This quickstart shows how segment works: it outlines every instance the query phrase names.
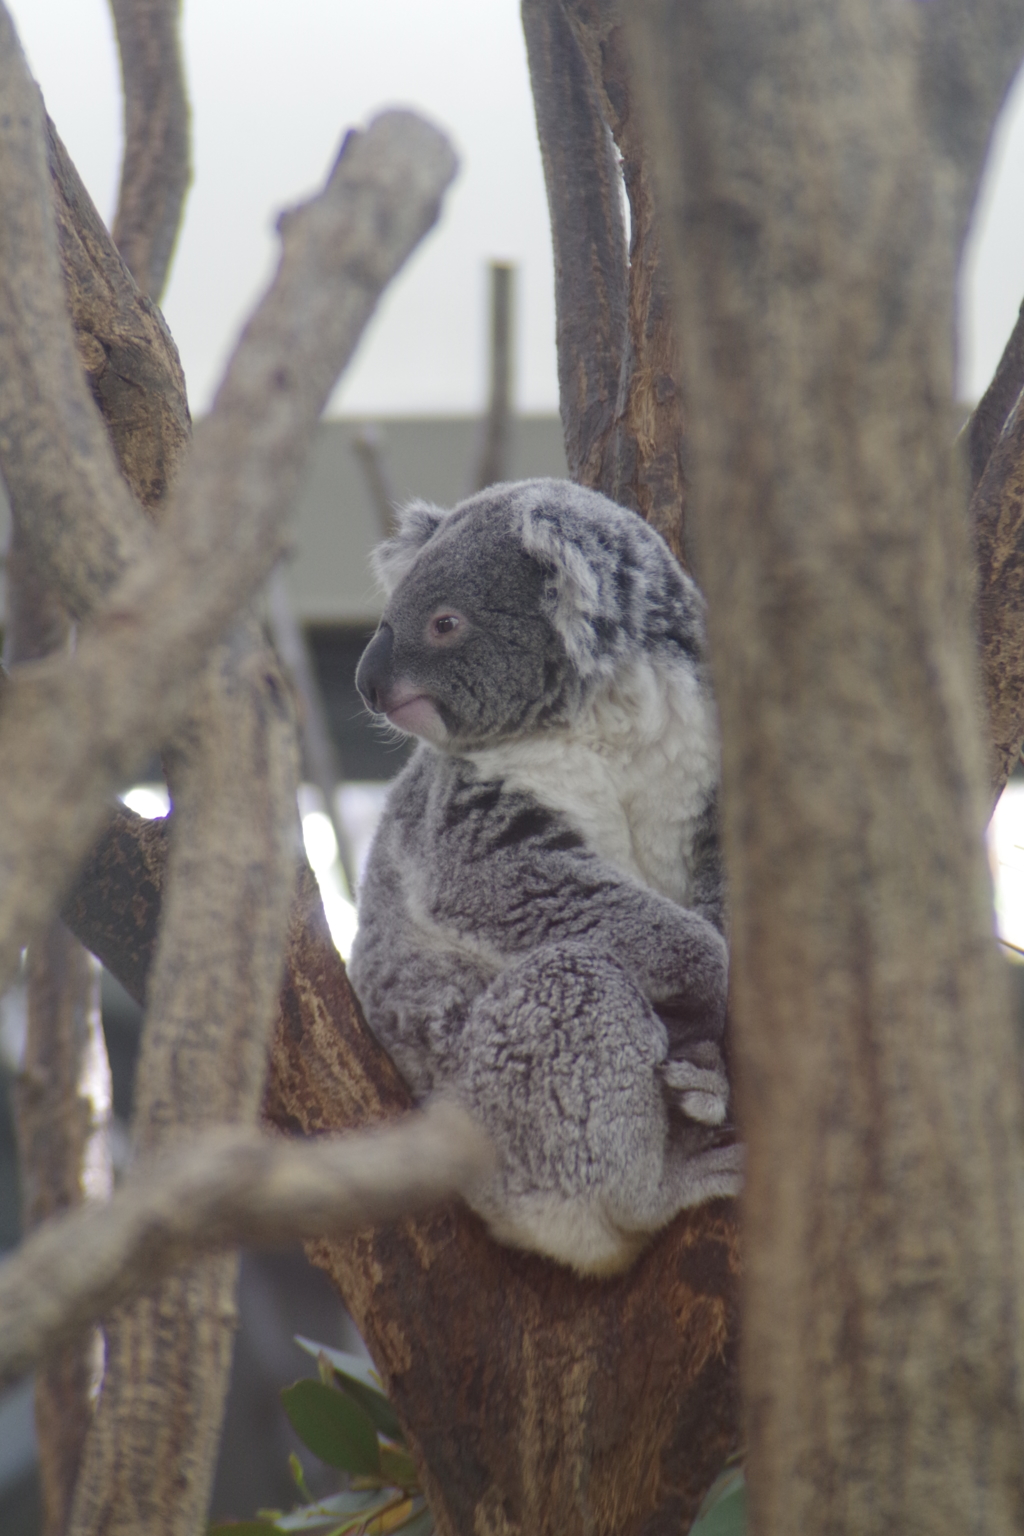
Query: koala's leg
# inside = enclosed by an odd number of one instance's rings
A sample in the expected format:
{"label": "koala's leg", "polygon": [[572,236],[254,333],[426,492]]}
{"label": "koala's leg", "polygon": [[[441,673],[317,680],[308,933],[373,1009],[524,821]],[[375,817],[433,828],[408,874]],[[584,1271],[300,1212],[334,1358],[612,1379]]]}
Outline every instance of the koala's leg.
{"label": "koala's leg", "polygon": [[[634,981],[621,967],[585,945],[558,944],[542,947],[503,972],[474,1002],[464,1027],[452,1089],[489,1132],[499,1152],[499,1173],[472,1201],[499,1239],[544,1253],[586,1272],[609,1272],[629,1264],[649,1234],[685,1204],[735,1190],[737,1179],[725,1176],[726,1149],[709,1147],[716,1134],[690,1121],[677,1147],[663,1074],[667,1061],[667,1032]],[[680,1176],[688,1160],[713,1159],[688,1182]]]}

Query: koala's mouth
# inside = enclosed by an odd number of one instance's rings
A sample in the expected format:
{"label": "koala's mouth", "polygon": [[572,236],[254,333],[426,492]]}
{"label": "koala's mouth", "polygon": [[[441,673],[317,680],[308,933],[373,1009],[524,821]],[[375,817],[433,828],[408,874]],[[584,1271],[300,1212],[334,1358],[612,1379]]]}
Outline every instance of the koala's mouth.
{"label": "koala's mouth", "polygon": [[389,702],[385,712],[390,723],[402,731],[433,740],[445,734],[436,705],[427,694],[419,693],[404,697],[400,697]]}

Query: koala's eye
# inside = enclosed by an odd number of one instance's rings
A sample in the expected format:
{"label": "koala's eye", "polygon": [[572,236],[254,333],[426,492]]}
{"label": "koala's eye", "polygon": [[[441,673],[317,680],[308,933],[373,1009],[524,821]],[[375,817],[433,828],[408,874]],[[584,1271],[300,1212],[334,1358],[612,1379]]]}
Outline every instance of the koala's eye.
{"label": "koala's eye", "polygon": [[432,638],[447,638],[456,633],[462,625],[462,619],[460,615],[453,613],[442,613],[434,616],[429,622],[429,633]]}

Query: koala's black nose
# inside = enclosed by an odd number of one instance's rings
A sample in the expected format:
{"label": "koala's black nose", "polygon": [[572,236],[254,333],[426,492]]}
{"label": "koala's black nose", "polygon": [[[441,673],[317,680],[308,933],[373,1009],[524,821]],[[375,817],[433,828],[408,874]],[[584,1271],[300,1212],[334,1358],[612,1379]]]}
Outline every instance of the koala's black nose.
{"label": "koala's black nose", "polygon": [[376,713],[382,713],[390,679],[394,637],[390,625],[382,623],[361,657],[356,674],[356,687],[369,708]]}

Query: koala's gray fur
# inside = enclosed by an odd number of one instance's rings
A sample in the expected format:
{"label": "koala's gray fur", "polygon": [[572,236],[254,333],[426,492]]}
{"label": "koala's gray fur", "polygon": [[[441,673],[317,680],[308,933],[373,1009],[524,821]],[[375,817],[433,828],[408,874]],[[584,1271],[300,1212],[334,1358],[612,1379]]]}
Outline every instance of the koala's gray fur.
{"label": "koala's gray fur", "polygon": [[472,1201],[499,1238],[593,1273],[621,1268],[678,1209],[739,1190],[740,1150],[722,1137],[729,1093],[720,1052],[728,975],[715,818],[718,754],[715,716],[704,663],[703,601],[661,540],[639,517],[568,481],[535,480],[492,487],[448,512],[418,502],[404,511],[398,535],[378,549],[375,564],[389,597],[380,626],[361,661],[356,681],[370,708],[424,741],[392,788],[360,892],[359,928],[349,969],[369,1022],[419,1099],[438,1091],[453,1095],[480,1120],[499,1148],[500,1172]]}

